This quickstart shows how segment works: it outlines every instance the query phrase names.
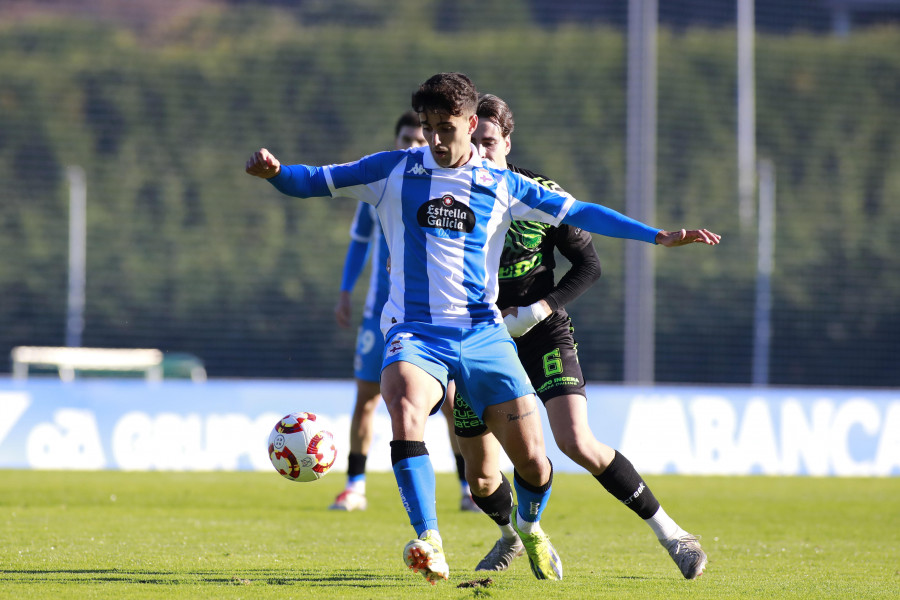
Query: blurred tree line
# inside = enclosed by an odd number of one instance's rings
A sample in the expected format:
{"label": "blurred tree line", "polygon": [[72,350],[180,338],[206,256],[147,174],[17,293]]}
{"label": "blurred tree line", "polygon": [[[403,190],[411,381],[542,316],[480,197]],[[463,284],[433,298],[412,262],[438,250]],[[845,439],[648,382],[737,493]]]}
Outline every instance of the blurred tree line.
{"label": "blurred tree line", "polygon": [[[481,90],[505,97],[516,114],[511,161],[554,178],[577,198],[624,210],[626,53],[623,33],[600,27],[565,26],[550,30],[500,16],[436,32],[430,16],[440,5],[402,1],[398,11],[359,16],[360,28],[332,25],[325,12],[367,6],[360,2],[307,3],[312,11],[301,15],[274,8],[218,8],[142,31],[74,19],[35,19],[0,28],[0,353],[19,345],[62,345],[65,336],[68,212],[67,165],[83,166],[89,187],[85,346],[155,348],[199,354],[212,377],[351,377],[354,332],[338,329],[333,314],[354,203],[340,199],[291,200],[242,170],[249,154],[263,145],[287,162],[322,164],[348,161],[391,146],[393,123],[418,85],[435,72],[457,70],[469,74]],[[886,386],[900,385],[900,257],[892,246],[900,217],[900,32],[887,27],[838,39],[804,34],[757,38],[757,136],[759,156],[773,160],[778,178],[771,379],[774,384]],[[691,30],[659,35],[658,227],[707,227],[725,236],[720,247],[657,248],[657,379],[663,382],[744,383],[750,380],[756,255],[756,229],[740,227],[737,208],[735,32]],[[622,374],[624,242],[597,237],[604,277],[571,308],[586,376],[593,381],[618,381]],[[364,274],[354,295],[361,303],[366,287]]]}

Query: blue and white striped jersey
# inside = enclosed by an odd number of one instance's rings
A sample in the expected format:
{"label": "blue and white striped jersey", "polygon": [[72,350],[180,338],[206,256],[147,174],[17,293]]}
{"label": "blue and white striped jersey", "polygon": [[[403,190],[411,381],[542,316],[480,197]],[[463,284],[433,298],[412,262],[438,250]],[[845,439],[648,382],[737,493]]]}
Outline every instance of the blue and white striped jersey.
{"label": "blue and white striped jersey", "polygon": [[284,194],[301,197],[344,196],[375,206],[391,254],[390,295],[382,314],[381,324],[384,334],[397,323],[416,322],[466,329],[503,321],[495,304],[498,292],[498,267],[505,236],[511,220],[541,221],[557,226],[568,213],[579,216],[570,223],[596,233],[652,241],[658,231],[599,205],[578,202],[565,192],[549,190],[533,180],[499,167],[479,157],[473,145],[470,161],[458,168],[441,168],[435,162],[428,147],[377,153],[350,163],[320,167],[300,165],[286,166],[270,182]]}
{"label": "blue and white striped jersey", "polygon": [[[350,236],[353,241],[367,244],[369,249],[368,256],[371,260],[371,271],[368,290],[362,316],[367,319],[381,314],[382,309],[388,298],[390,287],[390,283],[387,265],[389,250],[374,206],[360,201],[353,219],[350,230]],[[363,268],[361,262],[359,268]]]}

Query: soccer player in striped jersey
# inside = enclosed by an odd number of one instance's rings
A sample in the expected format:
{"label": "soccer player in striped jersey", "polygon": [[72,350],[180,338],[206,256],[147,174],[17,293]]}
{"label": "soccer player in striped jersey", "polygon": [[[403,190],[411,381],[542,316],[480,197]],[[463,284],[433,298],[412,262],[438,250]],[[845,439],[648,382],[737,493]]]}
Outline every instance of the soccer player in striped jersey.
{"label": "soccer player in striped jersey", "polygon": [[451,377],[476,414],[494,434],[512,462],[518,506],[514,523],[537,578],[562,579],[562,562],[539,523],[551,493],[552,467],[546,455],[534,393],[497,306],[499,260],[506,232],[512,220],[533,220],[555,225],[564,222],[599,234],[673,246],[695,243],[717,244],[720,237],[704,229],[672,232],[650,227],[605,207],[577,201],[567,194],[553,191],[524,176],[501,169],[479,156],[470,139],[477,125],[477,92],[470,79],[461,73],[439,73],[423,83],[413,95],[412,106],[419,116],[429,148],[377,153],[347,164],[326,166],[284,165],[265,148],[254,153],[246,164],[246,173],[267,179],[282,193],[303,198],[344,196],[375,205],[391,252],[391,292],[380,319],[386,342],[380,387],[392,421],[391,457],[401,500],[417,536],[404,547],[404,562],[432,583],[450,576],[437,521],[434,472],[423,440],[427,417],[438,410]]}
{"label": "soccer player in striped jersey", "polygon": [[[638,515],[648,524],[686,578],[693,579],[702,575],[707,559],[696,537],[686,532],[666,513],[629,460],[612,448],[598,441],[588,425],[584,378],[578,361],[573,326],[563,306],[580,295],[600,277],[600,264],[589,233],[564,224],[555,227],[539,222],[514,222],[508,233],[501,259],[498,305],[517,346],[519,356],[547,412],[553,436],[563,453],[591,473],[606,490]],[[510,521],[513,506],[509,484],[499,467],[499,444],[468,406],[467,400],[457,395],[455,399],[456,430],[464,456],[475,503],[499,525],[502,535],[475,570],[506,570],[514,559],[525,551]],[[480,97],[477,111],[478,123],[473,140],[480,154],[497,165],[528,176],[551,189],[560,189],[553,181],[507,163],[514,123],[512,112],[504,100],[486,93]],[[555,248],[572,263],[572,267],[554,284]]]}
{"label": "soccer player in striped jersey", "polygon": [[[340,327],[348,328],[351,324],[351,294],[367,259],[371,258],[371,274],[361,322],[358,330],[354,360],[354,374],[357,392],[350,426],[347,481],[345,489],[339,494],[329,508],[333,510],[353,511],[366,509],[366,463],[372,439],[374,414],[380,400],[380,375],[384,345],[384,338],[380,328],[380,316],[388,295],[390,284],[387,266],[389,253],[374,206],[360,201],[350,228],[351,241],[346,255],[338,302],[335,308],[335,317]],[[427,144],[417,114],[410,110],[401,115],[395,125],[395,150],[422,147]],[[453,429],[452,402],[445,402],[441,407],[448,423],[448,433],[456,464],[461,490],[460,509],[481,512],[474,504],[465,476],[463,461]]]}

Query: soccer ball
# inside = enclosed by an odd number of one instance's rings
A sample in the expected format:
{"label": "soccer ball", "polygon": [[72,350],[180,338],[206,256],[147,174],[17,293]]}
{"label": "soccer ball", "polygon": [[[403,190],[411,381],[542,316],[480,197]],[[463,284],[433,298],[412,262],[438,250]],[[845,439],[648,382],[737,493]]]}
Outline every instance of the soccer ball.
{"label": "soccer ball", "polygon": [[334,464],[337,452],[335,447],[332,433],[324,430],[313,413],[298,412],[285,415],[275,426],[269,437],[268,444],[269,457],[274,467],[281,475],[290,480],[304,482],[314,481],[324,476]]}

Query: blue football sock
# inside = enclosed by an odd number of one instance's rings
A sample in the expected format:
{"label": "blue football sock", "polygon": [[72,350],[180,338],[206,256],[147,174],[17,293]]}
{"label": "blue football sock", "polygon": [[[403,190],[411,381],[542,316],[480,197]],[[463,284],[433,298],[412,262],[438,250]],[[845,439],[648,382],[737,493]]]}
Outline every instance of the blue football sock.
{"label": "blue football sock", "polygon": [[547,503],[551,494],[552,482],[552,469],[551,475],[547,483],[539,487],[530,484],[520,477],[518,473],[514,471],[514,486],[518,503],[517,512],[522,520],[530,522],[538,522]]}
{"label": "blue football sock", "polygon": [[427,454],[403,459],[398,461],[393,465],[393,469],[400,493],[401,500],[408,514],[410,521],[418,536],[428,529],[438,530],[435,494],[435,475],[430,458]]}

